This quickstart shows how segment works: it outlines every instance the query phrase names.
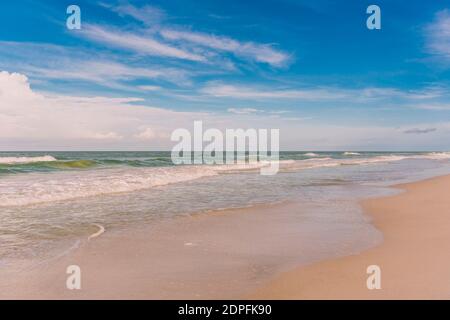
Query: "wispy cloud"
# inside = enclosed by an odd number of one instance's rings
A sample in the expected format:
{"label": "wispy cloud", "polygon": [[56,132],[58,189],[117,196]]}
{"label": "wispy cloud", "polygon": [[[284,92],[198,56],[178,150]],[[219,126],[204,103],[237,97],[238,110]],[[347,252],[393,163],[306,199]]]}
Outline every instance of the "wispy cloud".
{"label": "wispy cloud", "polygon": [[223,97],[243,99],[293,99],[316,100],[341,99],[348,96],[347,92],[328,89],[314,89],[294,90],[274,89],[262,87],[249,87],[225,84],[210,84],[199,90],[203,94],[218,97]]}
{"label": "wispy cloud", "polygon": [[243,115],[252,114],[260,112],[262,112],[264,111],[259,109],[253,108],[228,108],[227,111],[234,114],[238,114]]}
{"label": "wispy cloud", "polygon": [[170,29],[162,29],[160,32],[162,36],[166,39],[174,41],[182,41],[208,48],[231,53],[238,57],[245,58],[259,62],[265,63],[277,67],[285,65],[289,61],[290,57],[288,54],[276,49],[272,45],[266,44],[259,44],[251,42],[241,42],[228,37],[190,31],[186,31]]}
{"label": "wispy cloud", "polygon": [[289,111],[285,110],[268,110],[257,108],[243,107],[245,108],[229,108],[228,107],[227,112],[240,115],[244,115],[257,114],[262,115],[262,114],[271,116],[276,117],[280,117],[281,115],[289,113]]}
{"label": "wispy cloud", "polygon": [[425,30],[427,50],[432,54],[440,58],[446,62],[450,62],[450,11],[447,9],[437,13],[433,22],[426,26]]}
{"label": "wispy cloud", "polygon": [[[41,43],[0,42],[0,55],[5,56],[7,52],[14,52],[13,56],[4,58],[0,63],[0,67],[7,68],[12,68],[25,73],[34,79],[47,80],[77,80],[95,83],[106,87],[131,89],[131,86],[127,87],[127,82],[137,79],[169,82],[177,84],[190,84],[193,73],[185,69],[148,64],[135,66],[124,59],[119,62],[115,56],[98,54],[95,58],[90,50],[77,49],[77,56],[71,55],[73,48]],[[133,88],[140,90],[149,91],[151,86],[141,86]]]}
{"label": "wispy cloud", "polygon": [[214,97],[239,99],[250,100],[265,100],[284,99],[288,100],[319,101],[339,102],[346,101],[349,103],[365,103],[376,102],[382,100],[390,100],[394,99],[405,102],[410,101],[421,101],[423,105],[427,105],[422,102],[444,97],[449,92],[443,88],[430,87],[419,90],[402,90],[394,88],[372,87],[361,88],[331,87],[314,87],[287,89],[265,86],[249,86],[237,84],[226,84],[219,82],[211,82],[199,90],[201,94]]}
{"label": "wispy cloud", "polygon": [[[88,25],[88,32],[87,36],[91,39],[126,49],[131,49],[140,53],[160,55],[201,62],[213,62],[209,59],[221,52],[231,53],[238,58],[268,64],[274,67],[285,66],[291,60],[291,55],[276,48],[273,44],[259,43],[248,41],[240,41],[227,36],[194,31],[189,27],[164,23],[167,16],[165,10],[152,6],[136,7],[129,3],[120,3],[116,5],[103,5],[122,16],[129,16],[151,28],[137,30],[132,33],[121,34],[114,30],[109,30],[105,27]],[[162,39],[154,39],[157,33]],[[215,57],[217,62],[224,61]],[[152,29],[153,35],[147,32]]]}
{"label": "wispy cloud", "polygon": [[141,85],[137,87],[140,89],[146,91],[160,91],[163,89],[159,86],[151,85]]}
{"label": "wispy cloud", "polygon": [[[400,128],[396,127],[369,125],[349,126],[312,124],[302,120],[309,119],[300,117],[272,118],[265,113],[256,112],[252,117],[244,117],[234,114],[218,114],[195,112],[178,112],[145,105],[143,99],[131,97],[114,98],[102,96],[97,97],[48,95],[37,92],[32,89],[25,75],[0,71],[0,147],[17,150],[22,149],[54,149],[103,150],[107,149],[128,150],[157,150],[170,149],[174,144],[167,138],[175,128],[191,128],[194,120],[202,119],[207,127],[223,130],[227,128],[278,128],[282,129],[281,144],[285,150],[300,149],[359,149],[368,150],[372,149],[401,148],[405,150],[417,146],[417,141],[403,132],[408,130],[414,133],[420,131],[430,131],[436,127],[436,134],[424,134],[420,136],[421,145],[427,148],[436,148],[449,138],[450,123],[446,122],[441,123],[417,124],[413,127]],[[170,122],[161,122],[161,119],[170,119]]]}
{"label": "wispy cloud", "polygon": [[450,111],[450,104],[446,103],[431,103],[429,104],[416,104],[411,106],[412,108],[417,109],[433,111]]}
{"label": "wispy cloud", "polygon": [[147,25],[153,25],[161,22],[166,19],[167,16],[165,11],[160,8],[153,6],[149,5],[145,5],[139,8],[134,6],[129,3],[123,2],[116,5],[111,5],[110,3],[106,3],[102,2],[100,5],[109,9],[117,13],[121,16],[128,16]]}
{"label": "wispy cloud", "polygon": [[[71,64],[63,65],[57,68],[45,68],[29,67],[28,69],[29,73],[45,78],[56,79],[74,79],[90,81],[105,84],[111,83],[116,80],[129,80],[138,78],[149,79],[161,79],[175,82],[186,79],[186,74],[177,70],[171,69],[157,69],[134,67],[119,63],[110,61],[88,61],[77,64]],[[141,86],[142,90],[148,90],[149,87]]]}
{"label": "wispy cloud", "polygon": [[91,40],[108,45],[137,53],[143,55],[159,56],[164,57],[195,61],[205,62],[206,58],[201,55],[186,51],[154,39],[151,34],[141,34],[130,32],[123,32],[114,28],[89,24],[84,24],[81,35]]}

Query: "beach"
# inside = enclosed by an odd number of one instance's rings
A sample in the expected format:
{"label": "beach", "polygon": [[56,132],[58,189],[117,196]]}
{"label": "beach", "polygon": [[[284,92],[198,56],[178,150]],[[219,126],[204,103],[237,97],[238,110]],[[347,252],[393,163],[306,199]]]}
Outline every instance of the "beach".
{"label": "beach", "polygon": [[[306,219],[297,212],[306,209],[294,201],[246,208],[222,210],[176,219],[151,227],[142,227],[131,232],[108,232],[83,243],[68,254],[7,276],[0,280],[1,291],[0,298],[53,299],[231,299],[239,298],[272,299],[449,299],[450,281],[445,281],[450,269],[450,224],[448,219],[450,204],[447,194],[450,186],[450,176],[444,176],[395,187],[406,191],[393,196],[364,200],[362,205],[372,224],[382,232],[383,240],[377,243],[365,243],[366,249],[358,248],[350,255],[345,245],[334,252],[326,250],[319,254],[320,246],[310,246],[311,241],[318,243],[319,239],[307,238],[301,228]],[[377,264],[381,269],[381,290],[367,290],[366,285],[366,267]],[[82,273],[81,290],[67,290],[66,285],[68,265],[78,265]],[[365,235],[363,231],[358,239],[364,241]],[[353,244],[353,236],[347,244]],[[325,247],[335,248],[328,243]]]}
{"label": "beach", "polygon": [[[406,192],[388,198],[365,200],[363,206],[373,218],[373,224],[384,233],[384,241],[379,246],[356,255],[327,261],[296,269],[282,275],[249,297],[259,299],[450,299],[450,199],[448,195],[450,188],[450,176],[444,176],[415,183],[397,186]],[[369,265],[378,265],[381,269],[381,289],[368,290],[366,284],[367,277],[366,270]]]}
{"label": "beach", "polygon": [[[25,268],[20,272],[13,271],[7,276],[0,280],[0,298],[51,299],[233,299],[251,294],[275,275],[301,264],[331,256],[339,255],[333,248],[346,253],[356,235],[363,243],[367,234],[362,230],[335,244],[333,238],[318,240],[318,235],[322,234],[327,225],[317,224],[311,232],[305,234],[305,217],[298,214],[299,210],[306,210],[296,202],[285,202],[271,205],[259,205],[246,208],[221,210],[176,219],[148,227],[136,228],[132,231],[106,232],[96,238],[84,241],[77,247],[62,256]],[[82,275],[81,290],[70,290],[66,289],[67,269],[71,265],[79,265]],[[320,243],[322,247],[307,245],[311,242]]]}
{"label": "beach", "polygon": [[[0,56],[0,300],[198,300],[221,300],[396,299],[450,299],[450,47],[450,7],[443,1],[412,1],[406,6],[400,1],[381,1],[373,5],[360,1],[182,1],[151,1],[139,0],[83,1],[65,6],[61,1],[1,1]],[[249,303],[221,315],[263,314]],[[212,316],[222,311],[206,303],[195,316]],[[179,315],[189,315],[188,304],[183,302]],[[268,302],[264,315],[276,316]]]}

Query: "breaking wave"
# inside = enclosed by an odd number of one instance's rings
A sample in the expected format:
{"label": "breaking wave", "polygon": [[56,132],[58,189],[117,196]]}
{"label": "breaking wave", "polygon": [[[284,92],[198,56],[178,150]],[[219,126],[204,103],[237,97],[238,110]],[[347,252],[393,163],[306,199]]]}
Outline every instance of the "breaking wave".
{"label": "breaking wave", "polygon": [[52,156],[48,155],[44,156],[34,157],[0,157],[0,164],[24,164],[31,163],[44,162],[48,162],[57,161],[57,159]]}
{"label": "breaking wave", "polygon": [[362,155],[360,153],[356,152],[344,152],[343,155],[348,156]]}
{"label": "breaking wave", "polygon": [[[78,198],[136,191],[160,187],[172,184],[182,183],[202,178],[245,171],[257,171],[262,167],[270,165],[269,161],[262,161],[248,164],[202,165],[191,165],[140,167],[141,166],[126,165],[89,170],[67,170],[44,173],[34,172],[25,174],[5,175],[0,180],[0,207],[32,205],[49,202],[69,200]],[[391,154],[368,157],[336,158],[328,157],[314,158],[299,160],[280,160],[280,171],[286,171],[352,165],[365,165],[394,162],[406,159],[422,159],[441,160],[450,159],[450,152],[433,152],[420,154]],[[37,161],[37,159],[54,160],[45,162],[47,165],[80,168],[90,167],[98,165],[98,161],[86,160],[61,161],[49,156],[44,157],[22,158],[10,158],[6,161]],[[4,164],[6,158],[1,158]]]}

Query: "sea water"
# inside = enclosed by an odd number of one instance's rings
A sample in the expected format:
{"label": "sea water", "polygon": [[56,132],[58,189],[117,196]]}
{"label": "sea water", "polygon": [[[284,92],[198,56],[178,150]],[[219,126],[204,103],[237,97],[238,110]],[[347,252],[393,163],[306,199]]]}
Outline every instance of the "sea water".
{"label": "sea water", "polygon": [[[259,171],[241,164],[231,165],[173,165],[169,152],[0,152],[0,261],[4,264],[11,259],[49,259],[74,247],[78,241],[98,232],[100,226],[108,232],[112,230],[123,230],[201,212],[285,201],[298,201],[305,209],[298,213],[305,215],[305,230],[327,230],[327,224],[333,225],[333,234],[315,234],[316,239],[326,239],[327,243],[345,241],[351,246],[352,234],[367,227],[367,243],[379,240],[379,236],[362,213],[357,201],[364,198],[391,194],[397,192],[387,187],[394,184],[408,182],[450,173],[450,152],[407,152],[403,153],[377,152],[280,152],[280,171],[274,176],[260,176]],[[318,224],[324,228],[315,228]]]}

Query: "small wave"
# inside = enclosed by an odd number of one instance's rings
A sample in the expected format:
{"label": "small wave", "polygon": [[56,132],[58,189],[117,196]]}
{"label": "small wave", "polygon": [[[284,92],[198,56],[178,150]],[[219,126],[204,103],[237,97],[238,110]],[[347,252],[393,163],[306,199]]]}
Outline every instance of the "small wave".
{"label": "small wave", "polygon": [[356,152],[344,152],[343,155],[347,156],[358,155],[362,155],[360,153]]}
{"label": "small wave", "polygon": [[303,154],[308,157],[315,157],[320,156],[318,154],[311,152]]}
{"label": "small wave", "polygon": [[[47,175],[35,174],[12,176],[0,180],[0,207],[33,205],[43,203],[68,200],[87,197],[130,192],[148,189],[195,180],[201,178],[211,177],[232,172],[247,171],[254,171],[271,164],[268,160],[254,163],[245,163],[218,165],[187,165],[164,167],[132,168],[128,167],[108,168],[103,170],[69,171],[55,172]],[[293,160],[280,161],[280,164],[286,164],[293,163]]]}
{"label": "small wave", "polygon": [[[70,200],[72,199],[137,191],[190,181],[197,179],[244,171],[256,171],[262,167],[271,165],[269,161],[262,161],[254,163],[245,163],[218,165],[189,165],[139,168],[135,167],[127,167],[105,168],[101,170],[81,170],[55,172],[44,175],[38,173],[5,177],[0,180],[0,207],[32,205],[41,203]],[[434,159],[438,160],[450,158],[450,152],[409,155],[405,154],[401,155],[383,155],[371,157],[361,157],[342,159],[334,159],[329,157],[313,158],[301,160],[280,160],[280,169],[286,171],[350,165],[364,165],[393,162],[408,159]]]}
{"label": "small wave", "polygon": [[438,160],[450,159],[450,152],[432,152],[422,156],[427,159]]}
{"label": "small wave", "polygon": [[219,170],[214,169],[214,166],[180,166],[178,167],[128,168],[107,169],[101,170],[56,172],[46,175],[36,174],[12,176],[0,180],[0,207],[31,205],[42,203],[68,200],[79,198],[103,195],[136,191],[178,183],[219,174]]}
{"label": "small wave", "polygon": [[45,166],[60,169],[74,169],[78,168],[80,169],[85,168],[89,168],[97,165],[96,161],[90,160],[76,160],[72,161],[57,161],[47,164],[42,164]]}
{"label": "small wave", "polygon": [[334,159],[329,157],[325,158],[317,158],[302,160],[298,160],[291,164],[286,166],[283,166],[282,169],[295,170],[309,169],[325,167],[332,167],[348,165],[364,165],[378,163],[386,163],[398,161],[409,158],[406,156],[386,155],[388,156],[379,156],[371,158]]}
{"label": "small wave", "polygon": [[54,161],[39,161],[7,163],[0,163],[0,170],[2,170],[6,173],[37,172],[48,171],[63,170],[80,169],[84,169],[94,167],[98,165],[97,161],[89,160],[82,160],[64,161],[55,159]]}
{"label": "small wave", "polygon": [[34,157],[0,157],[0,164],[24,164],[29,163],[46,162],[50,162],[57,161],[57,159],[52,156],[48,155],[44,156]]}

